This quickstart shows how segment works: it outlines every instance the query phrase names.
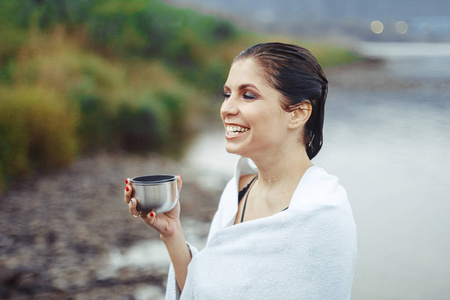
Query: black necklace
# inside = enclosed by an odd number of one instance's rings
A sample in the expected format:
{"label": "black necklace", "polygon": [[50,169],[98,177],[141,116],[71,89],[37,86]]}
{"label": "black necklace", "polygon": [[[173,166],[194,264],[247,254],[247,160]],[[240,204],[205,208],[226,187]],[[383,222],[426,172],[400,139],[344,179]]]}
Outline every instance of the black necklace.
{"label": "black necklace", "polygon": [[244,219],[244,216],[247,202],[249,194],[250,194],[251,188],[252,188],[254,183],[258,178],[258,176],[255,176],[252,180],[249,185],[250,185],[249,189],[248,189],[246,197],[244,203],[244,205],[241,218],[240,223],[242,223]]}

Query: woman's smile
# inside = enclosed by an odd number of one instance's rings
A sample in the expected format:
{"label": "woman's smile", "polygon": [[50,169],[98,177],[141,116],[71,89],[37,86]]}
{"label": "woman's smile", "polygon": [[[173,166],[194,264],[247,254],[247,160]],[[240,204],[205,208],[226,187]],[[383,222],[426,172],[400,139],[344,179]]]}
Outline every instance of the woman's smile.
{"label": "woman's smile", "polygon": [[231,139],[236,138],[245,134],[249,131],[249,128],[237,125],[226,125],[226,137],[227,139]]}

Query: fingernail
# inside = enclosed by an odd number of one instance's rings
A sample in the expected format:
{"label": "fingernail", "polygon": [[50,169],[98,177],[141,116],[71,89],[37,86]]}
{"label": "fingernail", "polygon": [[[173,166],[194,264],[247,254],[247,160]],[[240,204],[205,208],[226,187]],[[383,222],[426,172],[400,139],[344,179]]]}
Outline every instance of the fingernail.
{"label": "fingernail", "polygon": [[129,187],[127,185],[126,189],[127,193],[129,191]]}
{"label": "fingernail", "polygon": [[127,180],[126,178],[125,183],[128,184],[128,179]]}
{"label": "fingernail", "polygon": [[135,217],[136,218],[140,216],[138,215],[133,215],[133,217]]}
{"label": "fingernail", "polygon": [[150,217],[154,217],[155,215],[156,214],[152,211],[151,213],[150,211]]}
{"label": "fingernail", "polygon": [[179,179],[182,179],[182,175],[177,175],[181,178]]}

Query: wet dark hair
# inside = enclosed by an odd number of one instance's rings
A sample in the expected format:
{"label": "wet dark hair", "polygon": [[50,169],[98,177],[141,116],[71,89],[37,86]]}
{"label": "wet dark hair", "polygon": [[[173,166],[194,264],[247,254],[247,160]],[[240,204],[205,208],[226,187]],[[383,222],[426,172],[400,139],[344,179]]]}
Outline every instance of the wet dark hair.
{"label": "wet dark hair", "polygon": [[312,109],[311,116],[305,125],[304,136],[303,138],[307,154],[310,159],[316,156],[322,147],[323,137],[324,107],[328,89],[328,82],[324,73],[321,67],[314,56],[306,49],[296,45],[280,43],[262,43],[250,47],[238,55],[233,62],[246,58],[252,58],[264,69],[266,78],[271,86],[277,90],[284,96],[281,105],[284,110],[288,112],[295,110],[302,102],[307,100],[311,103]]}

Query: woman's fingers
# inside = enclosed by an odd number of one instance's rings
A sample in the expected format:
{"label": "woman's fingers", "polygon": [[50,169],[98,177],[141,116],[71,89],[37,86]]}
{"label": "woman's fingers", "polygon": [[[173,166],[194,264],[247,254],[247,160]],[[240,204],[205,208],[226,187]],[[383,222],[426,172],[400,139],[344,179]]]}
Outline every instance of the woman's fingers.
{"label": "woman's fingers", "polygon": [[152,227],[156,230],[161,234],[166,235],[170,234],[173,232],[173,228],[174,226],[169,223],[167,217],[162,214],[157,215],[154,211],[152,211],[148,214],[141,214],[141,219],[148,225]]}
{"label": "woman's fingers", "polygon": [[128,177],[125,181],[126,185],[124,191],[124,199],[126,203],[129,203],[131,199],[132,191],[131,182],[129,178]]}
{"label": "woman's fingers", "polygon": [[129,210],[132,215],[136,217],[138,217],[140,216],[140,212],[138,211],[136,207],[137,205],[137,200],[135,198],[131,198],[133,199],[130,199],[128,206],[129,206]]}
{"label": "woman's fingers", "polygon": [[177,180],[178,192],[180,193],[182,186],[182,176],[180,175],[177,176]]}
{"label": "woman's fingers", "polygon": [[[153,227],[155,227],[156,217],[156,213],[153,211],[152,211],[148,214],[141,214],[140,216],[144,222]],[[157,229],[158,231],[158,228],[154,228]]]}

